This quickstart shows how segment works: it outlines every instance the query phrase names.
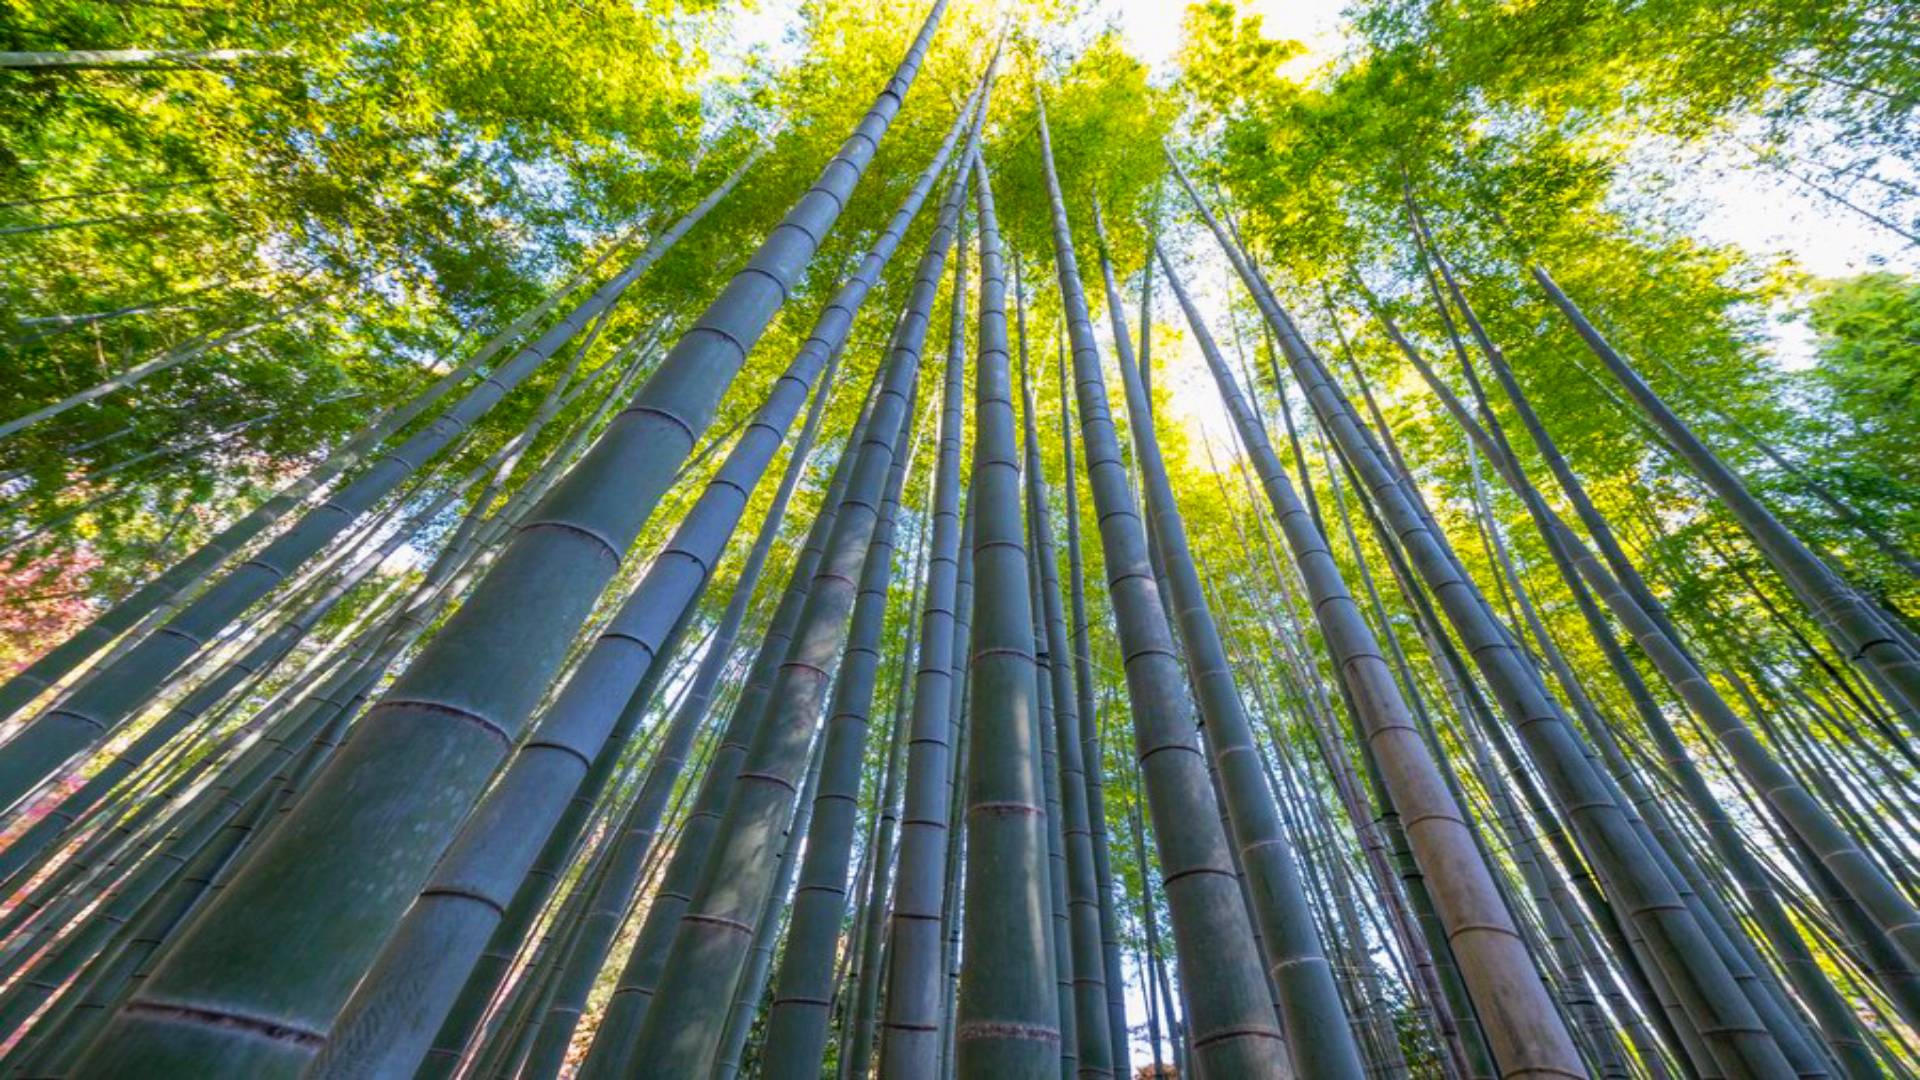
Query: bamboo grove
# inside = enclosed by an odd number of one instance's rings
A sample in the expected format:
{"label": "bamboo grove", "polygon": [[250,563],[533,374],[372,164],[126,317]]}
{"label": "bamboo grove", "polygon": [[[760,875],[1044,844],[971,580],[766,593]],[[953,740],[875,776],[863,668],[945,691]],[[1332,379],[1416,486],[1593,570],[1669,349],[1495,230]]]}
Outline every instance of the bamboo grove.
{"label": "bamboo grove", "polygon": [[[456,13],[221,11],[176,5],[24,5],[0,121],[48,157],[0,154],[10,260],[0,464],[6,605],[83,597],[21,633],[0,699],[0,1073],[22,1077],[757,1077],[1850,1078],[1920,1075],[1920,417],[1920,288],[1891,270],[1814,290],[1819,370],[1782,373],[1755,327],[1789,286],[1690,234],[1667,192],[1620,198],[1609,148],[1630,129],[1711,142],[1757,115],[1772,125],[1754,166],[1798,177],[1856,224],[1911,239],[1908,173],[1914,23],[1843,4],[1763,4],[1798,21],[1771,47],[1733,17],[1725,52],[1667,69],[1649,59],[1721,16],[1690,0],[1598,15],[1561,6],[1356,4],[1354,51],[1312,75],[1285,74],[1299,50],[1227,2],[1193,6],[1172,80],[1156,77],[1078,5],[801,4],[797,54],[728,71],[711,62],[726,17],[699,4],[585,4],[539,25],[512,2]],[[374,138],[363,96],[410,85],[418,108]],[[198,103],[205,132],[184,132],[144,91]],[[1489,58],[1532,35],[1545,42],[1526,64]],[[489,40],[482,77],[449,57]],[[1830,156],[1794,156],[1817,121]]]}

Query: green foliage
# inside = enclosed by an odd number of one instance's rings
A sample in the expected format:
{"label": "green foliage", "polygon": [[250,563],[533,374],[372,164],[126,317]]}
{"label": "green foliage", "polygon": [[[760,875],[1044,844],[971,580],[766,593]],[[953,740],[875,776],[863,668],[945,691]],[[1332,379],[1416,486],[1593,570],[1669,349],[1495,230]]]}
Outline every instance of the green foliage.
{"label": "green foliage", "polygon": [[1036,90],[1043,99],[1068,202],[1068,214],[1077,237],[1084,233],[1090,245],[1081,269],[1097,284],[1097,263],[1093,262],[1091,208],[1096,201],[1101,205],[1120,265],[1132,268],[1145,260],[1145,225],[1154,216],[1159,180],[1165,168],[1160,147],[1177,120],[1178,104],[1166,90],[1151,84],[1146,66],[1127,53],[1116,32],[1096,36],[1082,52],[1055,74],[1047,63],[1025,73],[1031,81],[1020,87],[1009,86],[1002,102],[999,137],[988,146],[988,159],[996,163],[996,196],[1008,207],[1007,242],[1032,268],[1037,282],[1051,263],[1048,203],[1038,157],[1038,114],[1033,100]]}
{"label": "green foliage", "polygon": [[1818,362],[1806,376],[1831,398],[1840,448],[1851,459],[1874,463],[1892,477],[1920,477],[1920,281],[1884,272],[1822,284],[1809,304],[1809,320],[1819,339]]}
{"label": "green foliage", "polygon": [[90,2],[14,4],[7,48],[47,52],[122,48],[242,50],[239,61],[0,72],[0,223],[7,270],[0,272],[0,340],[9,354],[0,415],[16,417],[154,357],[257,322],[268,328],[11,439],[0,450],[20,537],[42,528],[48,541],[107,544],[110,566],[122,534],[186,498],[218,508],[257,501],[257,490],[422,384],[428,362],[455,355],[466,332],[502,326],[618,226],[674,208],[703,180],[702,156],[711,149],[733,163],[738,152],[714,140],[702,83],[711,4],[603,2],[552,7],[509,0],[481,5],[257,2],[212,6]]}

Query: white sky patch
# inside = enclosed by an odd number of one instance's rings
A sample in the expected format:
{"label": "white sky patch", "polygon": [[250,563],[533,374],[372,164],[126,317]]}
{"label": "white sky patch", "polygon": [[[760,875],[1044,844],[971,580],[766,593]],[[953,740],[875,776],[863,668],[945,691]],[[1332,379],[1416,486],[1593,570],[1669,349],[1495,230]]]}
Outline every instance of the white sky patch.
{"label": "white sky patch", "polygon": [[763,60],[775,64],[798,59],[798,49],[786,37],[788,29],[798,26],[800,0],[754,0],[751,4],[736,5],[728,12],[732,26],[720,40],[724,43],[715,54],[716,65],[723,72],[737,71],[741,58],[750,54],[759,54]]}
{"label": "white sky patch", "polygon": [[[1343,0],[1243,0],[1239,8],[1243,14],[1262,16],[1262,31],[1268,38],[1298,40],[1307,47],[1306,54],[1294,63],[1315,66],[1328,60],[1347,40],[1342,25]],[[1174,0],[1108,0],[1107,6],[1115,12],[1118,25],[1132,52],[1162,74],[1170,74],[1180,45],[1186,4]],[[1296,74],[1291,64],[1284,74]]]}
{"label": "white sky patch", "polygon": [[1763,167],[1737,164],[1717,154],[1697,172],[1703,182],[1699,202],[1704,214],[1699,227],[1702,236],[1730,241],[1757,255],[1781,253],[1791,256],[1802,270],[1819,277],[1842,277],[1883,269],[1911,272],[1920,271],[1920,254],[1893,232],[1825,198],[1789,176]]}
{"label": "white sky patch", "polygon": [[[1745,145],[1756,140],[1753,134],[1737,128],[1712,147],[1685,151],[1662,139],[1649,139],[1629,151],[1620,185],[1630,187],[1645,173],[1662,173],[1669,199],[1691,192],[1683,207],[1693,215],[1692,232],[1706,241],[1735,244],[1761,262],[1783,257],[1814,278],[1842,278],[1879,270],[1920,274],[1920,250],[1886,227],[1816,191],[1794,175],[1807,175],[1806,169],[1781,170],[1758,163]],[[1804,369],[1814,362],[1815,339],[1799,310],[1774,311],[1769,347],[1773,361],[1790,370]]]}

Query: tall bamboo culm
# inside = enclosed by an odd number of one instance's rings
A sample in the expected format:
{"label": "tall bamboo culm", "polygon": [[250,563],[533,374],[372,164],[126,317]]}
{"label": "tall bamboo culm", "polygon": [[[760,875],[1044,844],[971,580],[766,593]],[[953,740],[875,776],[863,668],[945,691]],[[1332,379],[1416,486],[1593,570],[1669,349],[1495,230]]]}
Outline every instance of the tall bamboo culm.
{"label": "tall bamboo culm", "polygon": [[1176,950],[1189,970],[1207,972],[1206,978],[1188,979],[1190,1038],[1200,1068],[1212,1075],[1285,1076],[1291,1072],[1228,842],[1220,821],[1205,757],[1198,744],[1195,711],[1185,689],[1185,676],[1149,560],[1145,529],[1131,492],[1107,398],[1106,389],[1041,102],[1040,153],[1051,204],[1055,261],[1067,322],[1086,471],[1099,520],[1110,595],[1133,714],[1136,753],[1141,764],[1175,930]]}
{"label": "tall bamboo culm", "polygon": [[[886,992],[880,1039],[880,1069],[883,1076],[936,1076],[942,1048],[942,1002],[945,980],[942,951],[942,917],[945,905],[945,873],[952,830],[949,819],[956,724],[953,714],[955,649],[966,644],[956,639],[955,605],[960,555],[961,452],[964,434],[968,244],[962,231],[951,292],[949,340],[942,386],[939,437],[933,484],[932,530],[911,709],[898,870],[893,908],[888,925]],[[990,103],[993,70],[990,66],[980,111],[983,117]],[[970,140],[966,159],[976,151],[975,140]]]}
{"label": "tall bamboo culm", "polygon": [[1028,556],[1025,544],[1006,314],[1004,262],[988,172],[979,165],[980,290],[976,341],[975,440],[971,471],[974,532],[971,554],[974,594],[969,670],[969,750],[965,768],[966,849],[960,971],[954,1030],[956,1077],[1049,1080],[1060,1075],[1062,1046],[1052,947],[1047,827],[1036,716],[1038,706]]}
{"label": "tall bamboo culm", "polygon": [[[1125,1067],[1126,1058],[1114,1059],[1115,1042],[1109,1028],[1111,1017],[1092,830],[1090,825],[1081,720],[1058,577],[1050,498],[1041,454],[1028,351],[1024,296],[1016,297],[1029,530],[1033,538],[1032,557],[1038,567],[1043,627],[1041,634],[1054,723],[1069,891],[1071,948],[1079,1071],[1082,1076],[1110,1075]],[[1016,289],[1020,284],[1019,266],[1016,262]]]}

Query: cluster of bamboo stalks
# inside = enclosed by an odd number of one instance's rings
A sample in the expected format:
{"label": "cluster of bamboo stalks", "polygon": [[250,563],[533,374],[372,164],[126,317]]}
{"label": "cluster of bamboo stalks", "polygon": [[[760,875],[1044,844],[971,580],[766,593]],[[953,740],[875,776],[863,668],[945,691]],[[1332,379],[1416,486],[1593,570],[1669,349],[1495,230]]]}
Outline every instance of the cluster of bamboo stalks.
{"label": "cluster of bamboo stalks", "polygon": [[[636,282],[743,179],[757,154],[596,287],[584,270],[445,375],[1,686],[0,798],[17,820],[1,855],[0,1068],[15,1076],[820,1076],[1105,1077],[1170,1063],[1183,1077],[1778,1077],[1914,1075],[1920,1052],[1920,912],[1915,909],[1920,650],[1911,631],[1789,531],[1649,386],[1543,267],[1530,272],[1658,440],[1733,517],[1785,587],[1751,586],[1826,678],[1802,683],[1720,635],[1683,630],[1554,441],[1409,193],[1406,214],[1454,375],[1356,277],[1352,291],[1466,436],[1475,486],[1469,521],[1498,573],[1484,590],[1412,473],[1358,363],[1338,371],[1169,149],[1169,170],[1260,317],[1253,370],[1239,326],[1209,327],[1176,255],[1150,238],[1135,336],[1098,207],[1089,205],[1111,348],[1098,336],[1042,103],[1038,135],[1063,336],[1052,373],[1028,333],[1031,282],[1003,239],[982,135],[993,103],[997,52],[903,199],[744,424],[710,436],[723,397],[828,233],[906,99],[943,15],[938,0],[897,70],[815,182],[703,313],[658,317],[596,367],[582,364],[617,305],[645,305]],[[1213,567],[1191,539],[1155,427],[1149,328],[1155,283],[1174,300],[1231,420],[1230,467],[1213,470],[1245,558]],[[1487,470],[1525,512],[1605,667],[1575,669],[1496,515]],[[873,380],[837,378],[855,321],[922,212],[934,220]],[[437,465],[519,384],[559,366],[524,431],[460,476]],[[174,353],[0,430],[1,437],[187,359]],[[403,549],[424,555],[345,621],[327,617]],[[864,394],[851,431],[822,430],[838,391]],[[782,450],[787,459],[748,541],[728,556]],[[1115,664],[1097,664],[1089,609],[1107,613]],[[939,364],[925,362],[942,290],[951,316]],[[786,520],[804,484],[821,491],[812,521]],[[1066,474],[1048,477],[1042,432],[1057,434]],[[628,556],[649,526],[671,533],[637,565]],[[1059,416],[1039,415],[1035,387],[1052,375]],[[731,595],[704,595],[732,557]],[[783,527],[805,536],[776,563]]]}

